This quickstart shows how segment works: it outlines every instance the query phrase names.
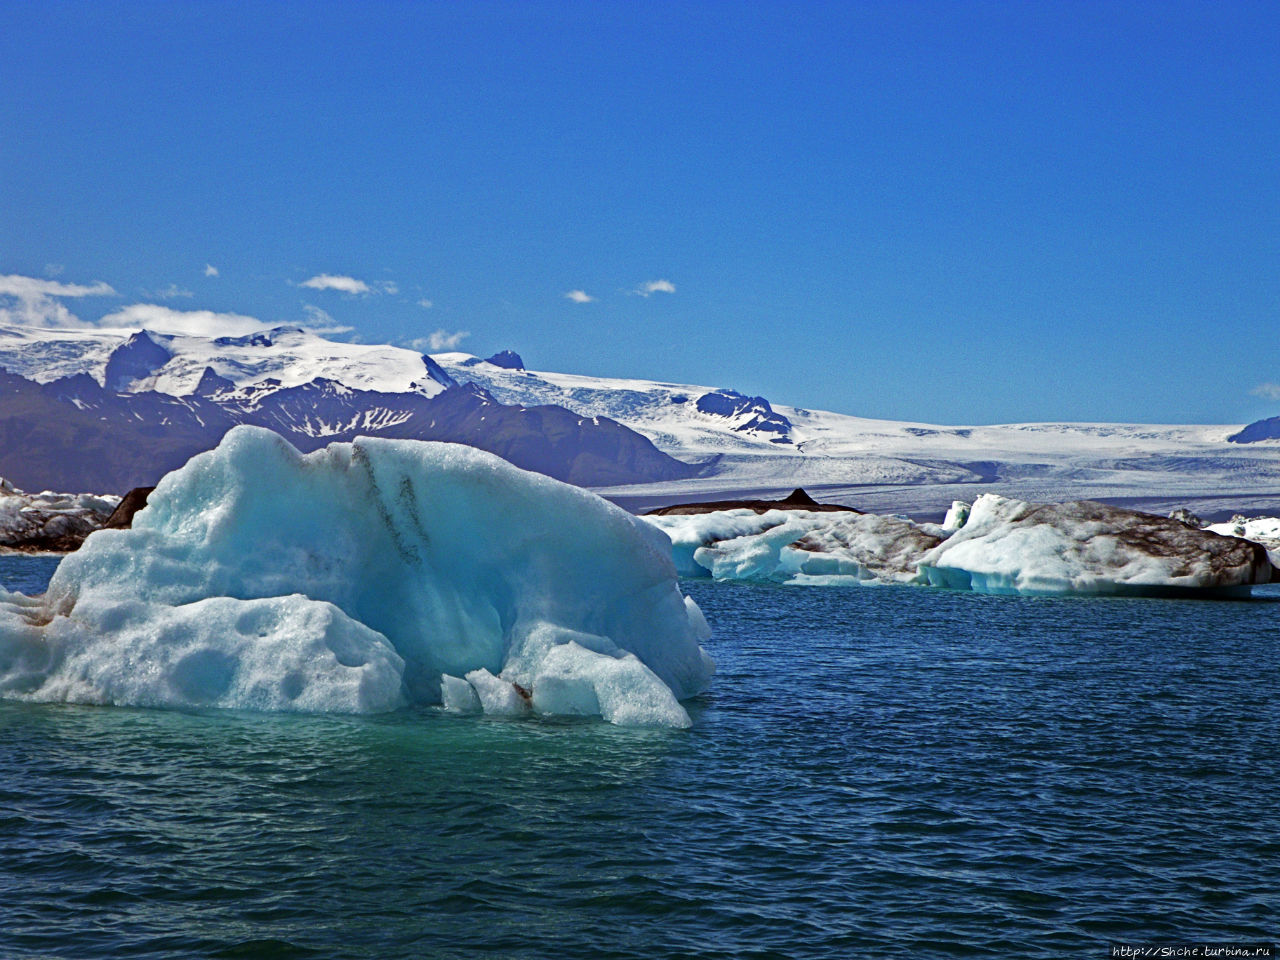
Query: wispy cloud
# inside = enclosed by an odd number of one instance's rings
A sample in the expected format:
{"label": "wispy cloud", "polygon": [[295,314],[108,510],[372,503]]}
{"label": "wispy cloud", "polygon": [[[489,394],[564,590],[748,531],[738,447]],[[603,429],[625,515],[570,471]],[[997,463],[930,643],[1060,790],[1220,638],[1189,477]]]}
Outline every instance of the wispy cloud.
{"label": "wispy cloud", "polygon": [[44,272],[47,277],[56,277],[65,272],[65,267],[63,264],[55,263],[46,263],[44,266]]}
{"label": "wispy cloud", "polygon": [[195,295],[192,291],[180,288],[175,284],[171,284],[166,288],[153,291],[142,291],[147,298],[159,299],[191,298]]}
{"label": "wispy cloud", "polygon": [[207,263],[204,269],[204,275],[207,277],[219,277],[219,270],[214,266]]}
{"label": "wispy cloud", "polygon": [[353,277],[340,275],[318,274],[301,283],[300,286],[318,290],[332,290],[354,295],[371,293],[371,289],[367,283]]}
{"label": "wispy cloud", "polygon": [[394,295],[399,293],[399,286],[393,281],[383,281],[377,284],[378,287],[381,292],[390,295]]}
{"label": "wispy cloud", "polygon": [[157,304],[134,304],[102,317],[98,325],[109,328],[146,329],[161,333],[207,337],[242,336],[256,331],[271,328],[271,324],[250,316],[201,310],[193,311],[181,311]]}
{"label": "wispy cloud", "polygon": [[417,300],[417,304],[424,309],[431,309],[434,305],[432,300],[425,298]]}
{"label": "wispy cloud", "polygon": [[70,312],[60,300],[67,298],[115,295],[115,290],[103,281],[88,285],[60,283],[56,281],[15,275],[0,275],[0,322],[49,327],[83,327],[88,325]]}
{"label": "wispy cloud", "polygon": [[664,279],[658,279],[643,284],[632,292],[643,297],[648,297],[655,293],[664,293],[673,294],[677,291],[675,285],[668,280]]}
{"label": "wispy cloud", "polygon": [[1272,382],[1265,382],[1253,388],[1250,392],[1252,395],[1264,398],[1273,401],[1280,401],[1280,384]]}
{"label": "wispy cloud", "polygon": [[596,299],[589,295],[584,290],[576,289],[565,293],[564,297],[576,303],[584,304],[592,302]]}
{"label": "wispy cloud", "polygon": [[443,329],[438,329],[427,337],[410,340],[405,343],[407,347],[423,352],[438,352],[455,350],[465,338],[470,336],[470,331],[463,331],[449,332]]}
{"label": "wispy cloud", "polygon": [[319,335],[332,335],[348,333],[355,329],[351,326],[339,323],[335,318],[326,311],[314,305],[304,304],[303,311],[306,317],[305,329]]}

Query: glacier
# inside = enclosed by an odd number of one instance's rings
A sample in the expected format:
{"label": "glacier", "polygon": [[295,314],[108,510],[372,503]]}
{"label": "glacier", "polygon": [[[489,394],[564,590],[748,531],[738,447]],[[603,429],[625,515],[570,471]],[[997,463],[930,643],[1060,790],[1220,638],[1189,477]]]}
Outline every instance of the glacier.
{"label": "glacier", "polygon": [[715,666],[700,645],[711,634],[697,606],[679,592],[668,541],[659,531],[586,491],[519,469],[490,454],[457,444],[363,438],[302,454],[269,430],[244,425],[161,481],[129,530],[100,530],[61,562],[42,598],[0,592],[0,696],[32,700],[170,707],[206,706],[274,710],[373,712],[422,703],[493,714],[597,715],[619,724],[684,727],[691,721],[680,701],[705,690]]}

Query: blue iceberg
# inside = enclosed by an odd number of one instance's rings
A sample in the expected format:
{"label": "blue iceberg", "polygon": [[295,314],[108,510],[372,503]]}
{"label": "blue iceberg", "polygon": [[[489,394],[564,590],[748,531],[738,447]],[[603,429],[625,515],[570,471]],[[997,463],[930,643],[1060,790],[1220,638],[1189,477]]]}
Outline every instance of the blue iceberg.
{"label": "blue iceberg", "polygon": [[361,438],[304,455],[265,428],[237,427],[219,445],[163,479],[130,530],[100,530],[60,564],[43,598],[0,592],[0,695],[27,699],[150,706],[211,706],[271,710],[375,712],[410,704],[441,704],[455,710],[600,716],[624,724],[687,726],[690,718],[679,702],[704,690],[715,668],[699,644],[710,635],[700,610],[678,590],[669,541],[661,532],[586,491],[514,467],[493,455],[455,444]]}

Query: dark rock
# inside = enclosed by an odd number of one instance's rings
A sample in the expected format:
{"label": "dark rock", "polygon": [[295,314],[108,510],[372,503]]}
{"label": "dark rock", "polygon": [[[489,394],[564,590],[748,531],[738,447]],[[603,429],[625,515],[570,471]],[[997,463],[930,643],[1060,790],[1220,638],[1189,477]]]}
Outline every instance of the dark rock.
{"label": "dark rock", "polygon": [[137,380],[152,376],[172,358],[170,351],[157,342],[148,331],[142,330],[133,334],[110,354],[105,370],[104,382],[107,390],[119,392],[125,391]]}
{"label": "dark rock", "polygon": [[207,398],[221,392],[234,390],[235,386],[234,382],[217,374],[212,367],[206,367],[194,392],[196,396]]}
{"label": "dark rock", "polygon": [[457,381],[446,371],[428,355],[423,354],[422,358],[429,377],[433,380],[447,387],[452,387],[458,385]]}
{"label": "dark rock", "polygon": [[127,493],[103,525],[103,529],[130,529],[134,515],[147,504],[150,493],[154,490],[154,486],[136,487]]}
{"label": "dark rock", "polygon": [[516,370],[525,370],[524,364],[520,356],[512,350],[504,350],[486,359],[486,362],[502,368]]}
{"label": "dark rock", "polygon": [[735,509],[750,509],[759,514],[772,510],[800,510],[816,512],[847,512],[857,514],[864,512],[848,506],[817,502],[801,488],[797,488],[782,500],[731,500],[700,502],[679,504],[647,511],[647,515],[688,515]]}
{"label": "dark rock", "polygon": [[1273,439],[1280,439],[1280,417],[1273,417],[1251,423],[1235,434],[1227,437],[1228,442],[1239,443],[1249,443]]}
{"label": "dark rock", "polygon": [[786,417],[774,411],[766,399],[762,397],[748,397],[735,391],[719,391],[705,394],[696,401],[695,407],[699,412],[728,419],[746,418],[742,423],[734,427],[734,431],[747,432],[772,433],[779,435],[775,442],[790,442],[789,433],[793,425]]}

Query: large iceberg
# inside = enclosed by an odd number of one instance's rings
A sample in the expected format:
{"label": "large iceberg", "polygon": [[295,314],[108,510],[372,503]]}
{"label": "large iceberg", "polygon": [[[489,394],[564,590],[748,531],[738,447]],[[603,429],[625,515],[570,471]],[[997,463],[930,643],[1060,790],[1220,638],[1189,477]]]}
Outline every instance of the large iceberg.
{"label": "large iceberg", "polygon": [[1036,504],[985,493],[974,502],[967,520],[955,533],[918,559],[918,568],[930,584],[993,594],[1052,594],[1069,593],[1145,595],[1207,591],[1222,594],[1247,593],[1250,585],[1270,582],[1277,573],[1261,545],[1192,528],[1179,521],[1089,501],[1054,504]]}
{"label": "large iceberg", "polygon": [[670,536],[674,561],[681,574],[733,581],[767,581],[798,585],[855,585],[893,583],[936,586],[993,594],[1240,594],[1280,576],[1267,554],[1264,533],[1280,532],[1280,524],[1261,519],[1221,528],[1221,534],[1246,532],[1262,544],[1195,528],[1175,520],[1087,501],[1059,504],[1035,504],[985,493],[972,504],[954,502],[943,525],[916,523],[902,517],[798,510],[727,510],[688,515],[650,515],[643,518]]}
{"label": "large iceberg", "polygon": [[0,695],[29,699],[156,706],[200,705],[279,710],[367,712],[423,703],[487,712],[592,715],[627,724],[686,726],[690,719],[679,701],[705,689],[714,667],[700,645],[710,634],[697,606],[679,592],[667,539],[648,525],[588,492],[513,467],[495,456],[462,445],[373,439],[333,445],[305,456],[265,428],[238,427],[214,450],[199,455],[162,480],[129,530],[100,530],[62,562],[41,599],[0,592]]}

